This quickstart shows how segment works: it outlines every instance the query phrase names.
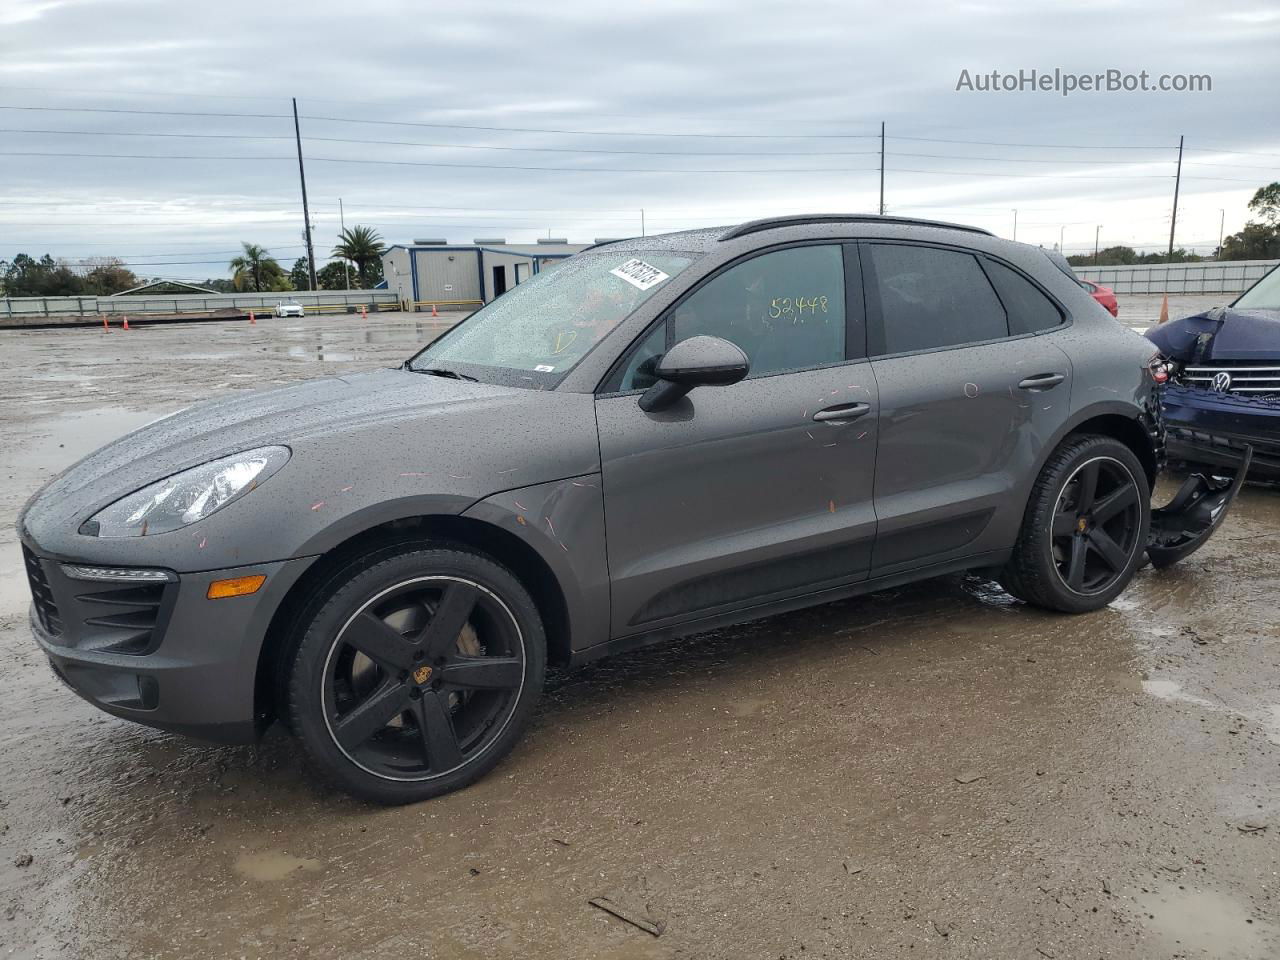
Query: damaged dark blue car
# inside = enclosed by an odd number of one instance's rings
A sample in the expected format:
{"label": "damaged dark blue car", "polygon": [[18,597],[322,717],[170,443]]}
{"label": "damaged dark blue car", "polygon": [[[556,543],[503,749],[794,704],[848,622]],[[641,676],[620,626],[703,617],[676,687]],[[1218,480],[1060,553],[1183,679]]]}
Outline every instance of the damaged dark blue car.
{"label": "damaged dark blue car", "polygon": [[1169,382],[1164,386],[1163,405],[1167,429],[1167,449],[1170,460],[1238,469],[1251,447],[1250,480],[1280,480],[1280,268],[1274,268],[1230,305],[1155,327],[1146,333],[1169,363]]}

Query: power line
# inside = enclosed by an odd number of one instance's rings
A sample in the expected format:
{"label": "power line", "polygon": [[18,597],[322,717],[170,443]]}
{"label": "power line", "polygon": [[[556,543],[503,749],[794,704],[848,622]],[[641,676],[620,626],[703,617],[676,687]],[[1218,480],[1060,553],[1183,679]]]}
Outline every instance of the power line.
{"label": "power line", "polygon": [[[878,139],[879,133],[764,134],[758,133],[695,133],[664,131],[636,131],[586,130],[565,128],[513,127],[508,126],[309,115],[301,115],[301,119],[337,123],[471,130],[492,132],[647,138],[782,140]],[[172,111],[90,107],[63,107],[20,105],[0,105],[0,109],[42,112],[89,113],[153,116],[169,116],[266,119],[291,119],[291,114],[254,113],[222,111]],[[886,139],[904,141],[1027,148],[1078,149],[1173,150],[1174,144],[1077,144],[994,141],[896,135]],[[1251,153],[1217,145],[1192,149],[1280,158],[1280,154]]]}
{"label": "power line", "polygon": [[902,168],[888,167],[888,172],[900,172],[946,176],[985,177],[1079,180],[1114,180],[1137,179],[1145,180],[1168,179],[1173,175],[1150,174],[1146,175],[1111,175],[1107,176],[1068,174],[1030,174],[983,171],[965,171],[923,170],[912,168]]}
{"label": "power line", "polygon": [[[892,136],[887,139],[920,142],[960,144],[987,146],[1003,146],[1033,148],[1072,149],[1163,149],[1167,146],[1163,144],[1073,144],[1008,142],[902,136]],[[1168,149],[1172,150],[1173,146],[1169,144]]]}
{"label": "power line", "polygon": [[[733,139],[763,140],[852,139],[873,139],[879,135],[865,134],[774,134],[744,133],[700,133],[637,131],[599,131],[550,128],[514,127],[431,122],[301,115],[301,119],[337,123],[419,127],[437,129],[462,129],[479,131],[646,138]],[[171,111],[86,107],[65,107],[0,105],[0,109],[42,112],[69,112],[159,116],[171,116],[268,119],[292,119],[292,114],[243,113],[204,111]]]}
{"label": "power line", "polygon": [[[594,148],[520,146],[347,138],[303,136],[304,142],[339,143],[372,146],[403,146],[436,149],[483,150],[510,152],[586,154],[596,155],[693,157],[706,156],[778,157],[836,156],[861,156],[878,155],[878,150],[851,150],[841,151],[823,150],[791,151],[693,151],[617,150]],[[293,140],[289,136],[275,135],[187,133],[128,131],[103,131],[0,128],[0,133],[32,135],[66,135],[85,136],[270,141]],[[1173,163],[1169,158],[1122,159],[1100,158],[1046,158],[1002,157],[906,152],[893,152],[890,156],[1011,163],[1074,164],[1088,165],[1150,163]],[[1205,165],[1230,166],[1221,164]]]}
{"label": "power line", "polygon": [[[719,168],[659,168],[571,167],[451,163],[434,161],[382,160],[362,158],[309,157],[312,162],[361,165],[410,166],[455,169],[483,169],[611,174],[622,173],[709,174],[799,174],[873,172],[879,167],[794,168],[761,168],[741,169]],[[220,155],[154,155],[28,151],[0,151],[0,156],[29,156],[108,159],[249,161],[253,162],[295,160],[291,157]],[[1034,178],[1039,179],[1162,179],[1168,175],[1119,175],[1105,176],[1062,174],[1024,174],[977,171],[922,170],[913,168],[886,168],[891,172],[900,172],[946,176]]]}
{"label": "power line", "polygon": [[[749,174],[769,173],[773,174],[846,173],[876,168],[758,168],[744,169],[712,168],[663,168],[569,167],[456,163],[429,161],[383,160],[364,158],[312,157],[306,158],[312,162],[391,166],[415,166],[456,169],[483,169],[588,173],[608,173]],[[276,161],[296,161],[295,157],[230,155],[152,155],[74,152],[22,151],[0,151],[0,156],[28,156],[76,158],[154,160],[207,160],[253,162]]]}
{"label": "power line", "polygon": [[[665,156],[679,157],[688,156],[796,157],[815,156],[857,156],[878,154],[873,150],[835,151],[812,150],[791,152],[773,151],[762,153],[755,151],[691,151],[615,150],[595,148],[546,147],[451,143],[307,136],[302,137],[304,142],[340,143],[373,146],[405,146],[440,149],[490,150],[494,151],[616,155]],[[97,131],[3,128],[0,133],[69,135],[86,136],[273,141],[293,140],[292,137],[275,135],[182,133],[123,131]]]}

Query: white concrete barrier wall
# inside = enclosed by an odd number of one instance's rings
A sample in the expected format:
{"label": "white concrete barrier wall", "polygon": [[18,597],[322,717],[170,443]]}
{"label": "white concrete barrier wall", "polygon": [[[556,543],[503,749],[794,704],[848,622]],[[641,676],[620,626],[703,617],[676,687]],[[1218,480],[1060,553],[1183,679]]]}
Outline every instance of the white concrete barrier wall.
{"label": "white concrete barrier wall", "polygon": [[220,310],[236,310],[269,312],[274,305],[286,301],[294,301],[308,308],[341,310],[349,306],[395,304],[399,302],[394,291],[381,290],[349,291],[289,292],[269,294],[248,294],[157,296],[12,298],[0,299],[0,317],[71,316],[172,314],[179,313],[208,313]]}
{"label": "white concrete barrier wall", "polygon": [[1074,267],[1076,274],[1084,279],[1110,287],[1119,295],[1167,294],[1240,294],[1280,262],[1276,260],[1255,260],[1251,261],[1219,261],[1173,264],[1149,264],[1093,267],[1089,266]]}

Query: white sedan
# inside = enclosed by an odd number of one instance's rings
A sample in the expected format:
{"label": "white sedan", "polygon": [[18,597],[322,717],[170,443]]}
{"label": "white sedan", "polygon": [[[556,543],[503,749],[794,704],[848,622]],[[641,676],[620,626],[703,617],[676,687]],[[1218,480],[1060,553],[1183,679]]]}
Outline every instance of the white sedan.
{"label": "white sedan", "polygon": [[288,317],[305,317],[305,312],[303,306],[295,301],[288,301],[278,303],[274,306],[273,311],[274,316],[281,318]]}

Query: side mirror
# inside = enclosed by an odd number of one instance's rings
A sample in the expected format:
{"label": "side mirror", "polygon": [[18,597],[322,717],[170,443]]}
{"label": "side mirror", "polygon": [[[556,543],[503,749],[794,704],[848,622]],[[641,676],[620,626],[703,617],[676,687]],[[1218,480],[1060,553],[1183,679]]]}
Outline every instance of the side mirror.
{"label": "side mirror", "polygon": [[734,384],[743,379],[749,371],[749,359],[743,351],[733,343],[717,337],[701,335],[683,340],[666,353],[659,362],[655,371],[658,381],[640,397],[639,406],[644,412],[651,412],[665,408],[676,402],[696,386],[720,386]]}

